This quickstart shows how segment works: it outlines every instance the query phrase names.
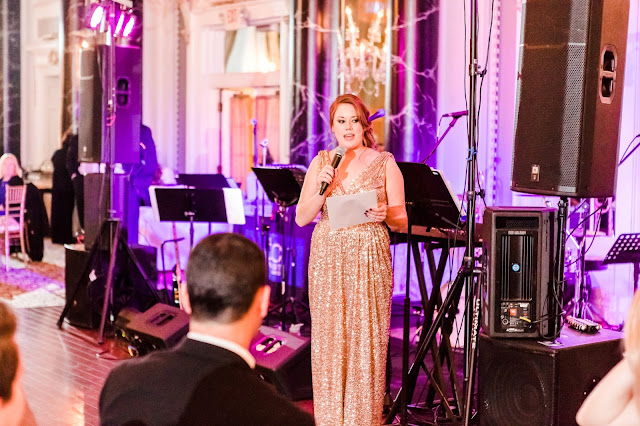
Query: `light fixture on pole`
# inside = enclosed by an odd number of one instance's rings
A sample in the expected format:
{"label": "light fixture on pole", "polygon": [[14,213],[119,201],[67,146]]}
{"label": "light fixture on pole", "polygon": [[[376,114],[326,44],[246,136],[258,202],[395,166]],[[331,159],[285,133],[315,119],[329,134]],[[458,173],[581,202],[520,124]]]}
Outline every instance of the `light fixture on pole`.
{"label": "light fixture on pole", "polygon": [[347,20],[343,42],[342,37],[338,36],[339,48],[339,57],[340,71],[345,81],[345,92],[356,94],[361,91],[378,97],[380,84],[384,84],[386,79],[387,48],[382,37],[381,25],[384,14],[382,8],[377,11],[375,20],[368,30],[367,39],[360,39],[360,29],[354,22],[351,9],[348,5],[345,9]]}
{"label": "light fixture on pole", "polygon": [[113,21],[111,21],[108,11],[103,3],[98,3],[93,3],[87,17],[86,25],[87,27],[100,33],[109,31],[112,22],[115,23],[115,28],[112,33],[115,37],[124,38],[130,38],[133,36],[136,22],[136,18],[132,9],[119,2],[120,6],[113,9],[114,14]]}

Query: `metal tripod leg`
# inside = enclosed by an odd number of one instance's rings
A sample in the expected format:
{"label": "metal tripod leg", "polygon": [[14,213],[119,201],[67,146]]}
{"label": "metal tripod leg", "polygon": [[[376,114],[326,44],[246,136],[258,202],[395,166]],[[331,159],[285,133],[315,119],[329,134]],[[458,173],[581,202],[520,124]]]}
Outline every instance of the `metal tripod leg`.
{"label": "metal tripod leg", "polygon": [[471,272],[460,270],[449,290],[440,310],[439,311],[425,336],[421,341],[418,347],[414,361],[407,374],[406,389],[400,389],[399,394],[402,398],[396,398],[385,421],[390,424],[400,409],[402,400],[409,401],[412,399],[417,379],[418,374],[427,353],[431,348],[437,333],[441,328],[446,316],[451,321],[455,314],[465,279]]}

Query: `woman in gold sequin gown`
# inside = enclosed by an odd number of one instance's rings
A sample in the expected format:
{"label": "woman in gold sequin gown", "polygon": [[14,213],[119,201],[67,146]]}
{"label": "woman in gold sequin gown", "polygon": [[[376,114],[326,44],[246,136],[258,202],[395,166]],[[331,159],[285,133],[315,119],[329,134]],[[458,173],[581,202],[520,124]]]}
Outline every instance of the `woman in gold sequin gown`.
{"label": "woman in gold sequin gown", "polygon": [[[337,169],[331,167],[334,151],[321,151],[313,160],[306,176],[296,214],[296,222],[301,226],[311,223],[320,211],[321,217],[313,232],[309,265],[309,294],[312,322],[312,370],[315,418],[318,425],[381,425],[385,382],[385,371],[393,280],[388,232],[384,222],[393,230],[405,230],[407,221],[404,197],[403,177],[392,155],[372,149],[374,142],[368,111],[360,99],[353,95],[340,95],[330,107],[330,121],[338,144],[347,150]],[[376,190],[378,205],[365,213],[371,222],[330,231],[326,198],[363,192]],[[323,181],[330,185],[323,196],[318,193]]]}

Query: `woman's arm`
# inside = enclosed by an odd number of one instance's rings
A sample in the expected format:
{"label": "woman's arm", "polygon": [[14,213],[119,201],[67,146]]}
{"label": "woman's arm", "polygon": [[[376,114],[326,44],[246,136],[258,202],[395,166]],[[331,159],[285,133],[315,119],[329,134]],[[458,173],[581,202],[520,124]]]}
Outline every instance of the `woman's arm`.
{"label": "woman's arm", "polygon": [[[324,195],[320,195],[318,191],[318,156],[316,156],[311,163],[305,177],[299,201],[296,208],[296,215],[295,220],[299,227],[305,226],[314,220],[318,214],[330,190],[325,191]],[[327,171],[332,178],[333,176],[333,168],[328,164],[321,172]]]}
{"label": "woman's arm", "polygon": [[633,386],[635,375],[631,369],[626,359],[623,359],[603,378],[588,396],[580,408],[576,416],[577,423],[582,426],[591,425],[627,424],[624,418],[638,418],[638,409],[635,405],[633,399]]}
{"label": "woman's arm", "polygon": [[386,164],[386,187],[388,206],[385,221],[392,231],[397,232],[406,232],[408,219],[405,203],[404,184],[403,176],[395,160],[391,157]]}

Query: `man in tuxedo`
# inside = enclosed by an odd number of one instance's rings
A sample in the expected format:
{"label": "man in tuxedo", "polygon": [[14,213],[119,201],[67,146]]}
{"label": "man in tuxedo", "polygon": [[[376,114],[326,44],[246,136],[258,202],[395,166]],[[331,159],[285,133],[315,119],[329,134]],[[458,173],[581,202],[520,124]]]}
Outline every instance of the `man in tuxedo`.
{"label": "man in tuxedo", "polygon": [[268,310],[270,288],[265,285],[265,266],[264,255],[258,246],[239,234],[225,233],[208,236],[196,246],[190,256],[186,272],[187,283],[181,287],[181,298],[185,311],[190,314],[190,331],[185,340],[173,349],[155,352],[138,359],[125,361],[114,369],[107,379],[100,397],[100,415],[102,424],[182,424],[303,425],[314,425],[313,418],[279,395],[254,372],[255,360],[248,349]]}

